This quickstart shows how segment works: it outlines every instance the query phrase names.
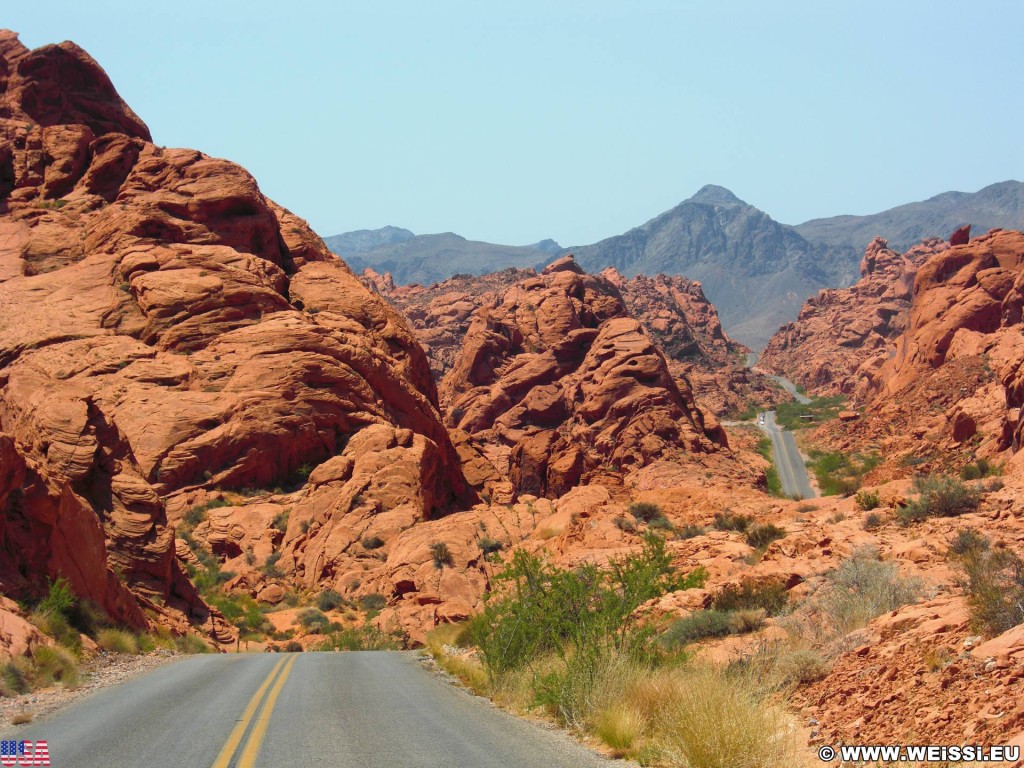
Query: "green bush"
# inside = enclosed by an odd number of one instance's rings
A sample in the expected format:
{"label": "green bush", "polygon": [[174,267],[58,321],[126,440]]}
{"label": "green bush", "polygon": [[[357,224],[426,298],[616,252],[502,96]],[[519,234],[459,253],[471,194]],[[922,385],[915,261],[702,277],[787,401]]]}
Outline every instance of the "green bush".
{"label": "green bush", "polygon": [[720,589],[712,598],[712,608],[721,611],[734,611],[760,609],[773,616],[783,612],[788,602],[788,595],[785,583],[780,579],[770,579],[761,581],[748,577],[743,579],[736,585],[728,585]]}
{"label": "green bush", "polygon": [[364,549],[369,550],[374,550],[383,547],[386,542],[378,536],[372,535],[363,538],[361,542]]}
{"label": "green bush", "polygon": [[857,492],[855,499],[856,503],[861,510],[866,511],[874,510],[880,506],[881,501],[878,493],[864,490]]}
{"label": "green bush", "polygon": [[284,652],[290,653],[294,653],[303,652],[303,646],[299,642],[294,640],[290,640],[284,647]]}
{"label": "green bush", "polygon": [[713,609],[696,611],[672,623],[661,640],[669,648],[678,648],[703,639],[723,637],[732,633],[731,624],[732,612]]}
{"label": "green bush", "polygon": [[875,512],[870,512],[865,518],[863,524],[864,530],[869,531],[875,530],[883,525],[886,519],[880,514]]}
{"label": "green bush", "polygon": [[500,552],[504,547],[503,542],[493,538],[485,536],[477,540],[478,547],[485,555]]}
{"label": "green bush", "polygon": [[436,568],[441,569],[445,566],[452,566],[454,562],[453,556],[448,546],[445,542],[434,542],[429,547],[433,563]]}
{"label": "green bush", "polygon": [[280,577],[284,574],[278,569],[277,564],[283,554],[279,550],[270,554],[260,570],[266,575],[273,578]]}
{"label": "green bush", "polygon": [[330,625],[330,621],[326,615],[319,610],[314,608],[308,608],[297,614],[297,619],[300,625],[308,632],[315,634],[321,634],[326,632]]}
{"label": "green bush", "polygon": [[727,511],[722,513],[716,514],[713,524],[714,528],[721,531],[731,531],[744,533],[753,521],[753,517],[740,514],[735,514]]}
{"label": "green bush", "polygon": [[702,526],[690,524],[676,530],[677,538],[685,540],[706,534],[706,529]]}
{"label": "green bush", "polygon": [[628,506],[627,510],[633,517],[642,522],[649,523],[658,518],[664,518],[661,508],[656,504],[648,502],[633,502]]}
{"label": "green bush", "polygon": [[[785,429],[795,430],[814,425],[835,418],[843,408],[845,400],[843,396],[814,397],[809,404],[803,404],[793,401],[781,403],[776,406],[776,422]],[[801,418],[808,415],[809,419]]]}
{"label": "green bush", "polygon": [[980,553],[989,549],[990,545],[988,538],[971,529],[965,528],[960,528],[953,539],[949,542],[949,550],[950,554],[960,557],[964,557]]}
{"label": "green bush", "polygon": [[322,611],[334,610],[345,604],[345,599],[336,591],[328,589],[320,593],[318,597],[318,608]]}
{"label": "green bush", "polygon": [[342,629],[331,633],[318,649],[322,651],[336,651],[395,650],[401,649],[403,645],[401,638],[387,634],[369,624],[356,628]]}
{"label": "green bush", "polygon": [[756,549],[764,549],[773,541],[786,537],[786,530],[772,524],[757,524],[747,529],[746,534],[746,540],[748,545]]}
{"label": "green bush", "polygon": [[359,597],[358,603],[361,609],[365,611],[378,611],[384,608],[387,603],[386,599],[383,595],[377,594],[370,594]]}
{"label": "green bush", "polygon": [[975,480],[994,475],[998,475],[1002,474],[1002,468],[997,465],[994,465],[985,458],[979,458],[975,462],[965,465],[961,470],[960,477],[964,480]]}
{"label": "green bush", "polygon": [[288,509],[277,514],[272,521],[271,528],[283,533],[286,532],[290,513]]}
{"label": "green bush", "polygon": [[1024,562],[1014,553],[1006,549],[976,549],[965,555],[963,562],[966,578],[967,603],[970,611],[972,624],[977,631],[992,636],[998,635],[1024,622]]}
{"label": "green bush", "polygon": [[624,516],[618,514],[612,521],[615,526],[624,532],[629,533],[636,533],[637,529],[635,524],[630,520]]}
{"label": "green bush", "polygon": [[901,524],[906,525],[932,517],[955,517],[974,511],[980,503],[982,494],[979,489],[967,486],[955,478],[944,476],[936,477],[919,477],[915,479],[915,488],[918,492],[919,496],[897,511],[897,518]]}
{"label": "green bush", "polygon": [[641,651],[654,632],[640,625],[634,611],[643,603],[666,592],[701,585],[707,575],[700,569],[683,578],[674,573],[662,538],[648,533],[642,551],[613,562],[606,571],[589,562],[571,570],[557,569],[541,559],[522,550],[517,550],[503,572],[495,577],[497,584],[507,586],[501,596],[491,598],[484,611],[471,621],[469,631],[470,640],[480,649],[485,668],[492,679],[523,667],[543,654],[552,653],[580,664],[589,664],[598,656],[613,651]]}

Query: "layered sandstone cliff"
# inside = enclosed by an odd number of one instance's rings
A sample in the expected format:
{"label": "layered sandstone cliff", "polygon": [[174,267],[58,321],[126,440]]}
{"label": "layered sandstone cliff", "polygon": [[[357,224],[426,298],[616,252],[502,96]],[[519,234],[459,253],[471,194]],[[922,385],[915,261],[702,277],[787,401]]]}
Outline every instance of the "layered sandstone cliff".
{"label": "layered sandstone cliff", "polygon": [[[7,594],[30,594],[58,575],[120,622],[143,627],[152,615],[209,627],[219,640],[231,635],[198,597],[177,559],[164,499],[198,488],[248,488],[290,483],[301,469],[333,460],[331,476],[344,475],[345,449],[369,429],[392,438],[366,441],[358,460],[372,462],[379,453],[383,473],[402,473],[417,520],[441,514],[456,500],[470,497],[452,444],[438,414],[435,386],[425,356],[401,315],[365,288],[300,219],[263,197],[254,179],[239,166],[189,150],[156,147],[142,121],[123,103],[99,65],[72,42],[28,51],[11,32],[0,36],[0,510],[0,587]],[[409,456],[408,462],[392,462],[392,445]]]}

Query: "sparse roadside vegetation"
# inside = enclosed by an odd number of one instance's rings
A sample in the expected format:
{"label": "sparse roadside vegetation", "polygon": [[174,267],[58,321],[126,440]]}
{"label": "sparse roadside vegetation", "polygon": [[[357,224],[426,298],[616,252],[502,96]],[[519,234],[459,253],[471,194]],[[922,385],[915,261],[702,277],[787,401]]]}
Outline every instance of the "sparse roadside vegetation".
{"label": "sparse roadside vegetation", "polygon": [[[759,608],[715,608],[676,622],[666,636],[636,611],[644,602],[665,592],[702,584],[706,575],[700,570],[683,575],[674,572],[662,538],[648,533],[642,551],[611,564],[604,571],[589,563],[572,570],[559,570],[534,556],[518,550],[496,582],[503,588],[492,597],[483,613],[461,626],[440,627],[428,637],[427,648],[441,665],[476,691],[490,696],[503,706],[521,712],[543,712],[565,726],[600,739],[617,755],[635,757],[645,764],[698,767],[745,765],[781,768],[795,765],[799,748],[769,690],[752,676],[688,662],[684,646],[695,638],[757,629],[767,613]],[[752,585],[746,592],[761,594]]]}
{"label": "sparse roadside vegetation", "polygon": [[[813,449],[808,452],[809,459],[807,463],[809,468],[813,472],[822,495],[826,496],[835,495],[849,496],[857,492],[865,476],[881,462],[880,454],[852,455],[839,452],[827,452]],[[866,496],[865,503],[869,500]]]}
{"label": "sparse roadside vegetation", "polygon": [[819,397],[813,398],[809,404],[800,404],[794,400],[776,405],[776,421],[779,426],[792,431],[810,426],[814,426],[828,420],[835,418],[844,405],[845,399],[842,395]]}
{"label": "sparse roadside vegetation", "polygon": [[756,449],[759,454],[769,462],[769,466],[765,471],[767,489],[770,494],[780,498],[784,496],[781,480],[775,467],[771,439],[768,437],[761,437],[758,442]]}

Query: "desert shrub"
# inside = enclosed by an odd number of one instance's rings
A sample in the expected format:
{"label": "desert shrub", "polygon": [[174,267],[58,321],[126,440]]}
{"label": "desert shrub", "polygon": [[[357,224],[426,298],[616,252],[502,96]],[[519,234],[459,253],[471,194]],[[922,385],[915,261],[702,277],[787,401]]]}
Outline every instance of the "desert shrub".
{"label": "desert shrub", "polygon": [[648,527],[653,530],[675,532],[675,526],[664,516],[652,518],[648,523]]}
{"label": "desert shrub", "polygon": [[269,633],[273,631],[273,627],[260,608],[259,604],[247,594],[237,595],[213,594],[206,597],[207,602],[219,610],[226,620],[244,632],[254,632]]}
{"label": "desert shrub", "polygon": [[636,525],[630,520],[624,516],[618,515],[612,521],[615,526],[621,530],[628,533],[635,533],[637,530]]}
{"label": "desert shrub", "polygon": [[448,546],[445,542],[436,542],[431,544],[429,548],[435,568],[441,569],[445,566],[452,566],[454,562],[453,556]]}
{"label": "desert shrub", "polygon": [[962,560],[966,576],[965,587],[972,625],[980,632],[992,636],[1000,634],[1024,622],[1024,562],[1014,553],[1006,549],[982,549],[969,551]]}
{"label": "desert shrub", "polygon": [[730,622],[731,612],[710,609],[695,611],[673,622],[663,636],[662,641],[667,648],[677,648],[703,639],[710,638],[724,637],[732,633]]}
{"label": "desert shrub", "polygon": [[869,531],[875,530],[884,524],[885,519],[880,513],[872,512],[865,517],[863,524],[864,530]]}
{"label": "desert shrub", "polygon": [[261,569],[264,575],[274,578],[283,576],[282,572],[278,569],[277,564],[283,554],[279,550],[271,554],[266,560]]}
{"label": "desert shrub", "polygon": [[665,647],[673,650],[704,639],[721,637],[752,632],[760,629],[763,624],[766,614],[763,609],[750,609],[726,611],[711,608],[694,612],[674,622],[661,638],[662,642]]}
{"label": "desert shrub", "polygon": [[773,661],[772,670],[779,676],[780,682],[784,685],[809,683],[822,679],[828,675],[831,666],[828,660],[820,653],[812,649],[801,648],[778,652]]}
{"label": "desert shrub", "polygon": [[308,608],[297,614],[297,619],[300,625],[309,632],[314,634],[326,632],[330,625],[330,621],[326,615],[316,608]]}
{"label": "desert shrub", "polygon": [[72,687],[78,685],[80,677],[77,662],[73,653],[62,646],[44,646],[36,648],[32,658],[35,682],[39,685],[44,686],[59,682],[68,687]]}
{"label": "desert shrub", "polygon": [[855,501],[860,510],[867,511],[873,510],[879,507],[881,502],[879,494],[875,492],[864,490],[856,492]]}
{"label": "desert shrub", "polygon": [[918,492],[919,496],[897,511],[897,519],[904,525],[923,520],[929,517],[955,517],[975,510],[981,501],[981,490],[964,485],[957,479],[946,476],[937,477],[920,477],[915,479],[915,488]]}
{"label": "desert shrub", "polygon": [[213,649],[202,639],[195,635],[189,634],[175,637],[174,642],[176,647],[179,652],[187,654],[203,654],[213,652]]}
{"label": "desert shrub", "polygon": [[706,534],[706,530],[703,526],[690,524],[677,529],[676,532],[677,538],[685,540]]}
{"label": "desert shrub", "polygon": [[369,550],[373,550],[378,549],[384,546],[385,542],[383,539],[376,535],[372,535],[363,538],[361,542],[364,549]]}
{"label": "desert shrub", "polygon": [[636,519],[646,523],[649,523],[658,518],[664,518],[661,508],[657,504],[649,502],[633,502],[628,507],[628,512]]}
{"label": "desert shrub", "polygon": [[379,594],[369,594],[359,597],[358,602],[361,609],[365,611],[378,611],[384,608],[386,604],[386,598]]}
{"label": "desert shrub", "polygon": [[1002,467],[992,464],[987,458],[979,458],[975,462],[969,463],[962,468],[960,474],[961,479],[966,480],[975,480],[994,475],[998,475],[1002,473]]}
{"label": "desert shrub", "polygon": [[399,650],[403,644],[401,638],[386,634],[374,626],[367,625],[355,628],[342,629],[332,632],[318,648],[318,650],[328,651]]}
{"label": "desert shrub", "polygon": [[41,613],[59,613],[66,616],[75,606],[77,599],[71,588],[70,583],[63,577],[59,577],[54,581],[50,582],[47,596],[41,600],[36,609]]}
{"label": "desert shrub", "polygon": [[701,584],[707,575],[700,569],[685,577],[674,574],[663,538],[648,533],[642,551],[612,562],[606,571],[589,562],[571,570],[558,569],[536,556],[518,549],[503,572],[495,577],[497,584],[506,586],[506,591],[490,600],[484,610],[469,624],[469,638],[481,651],[483,661],[491,679],[524,666],[537,657],[549,653],[582,666],[581,673],[598,657],[610,651],[640,650],[652,634],[652,630],[640,626],[634,613],[641,604],[664,593]]}
{"label": "desert shrub", "polygon": [[129,654],[135,654],[139,652],[138,643],[136,639],[131,633],[121,630],[113,628],[107,628],[100,631],[96,639],[97,644],[103,649],[110,652]]}
{"label": "desert shrub", "polygon": [[189,529],[193,528],[206,519],[208,510],[229,506],[231,506],[231,502],[223,498],[215,498],[195,506],[186,511],[183,517],[183,521]]}
{"label": "desert shrub", "polygon": [[53,610],[41,611],[37,610],[29,617],[29,621],[43,632],[51,637],[63,646],[77,652],[81,649],[81,639],[79,631],[71,626],[64,614]]}
{"label": "desert shrub", "polygon": [[277,514],[271,522],[271,528],[283,533],[287,531],[287,526],[290,514],[288,509]]}
{"label": "desert shrub", "polygon": [[613,751],[613,755],[617,757],[624,756],[632,749],[644,732],[646,721],[642,713],[633,707],[621,704],[601,708],[594,717],[593,729],[596,736]]}
{"label": "desert shrub", "polygon": [[880,561],[877,550],[870,547],[865,547],[855,551],[826,577],[826,585],[817,605],[828,622],[841,636],[868,624],[874,618],[920,599],[924,587],[918,579],[901,576],[894,564]]}
{"label": "desert shrub", "polygon": [[283,650],[288,653],[294,653],[303,652],[303,647],[299,641],[291,640],[286,643]]}
{"label": "desert shrub", "polygon": [[327,611],[336,609],[345,604],[344,598],[336,591],[328,589],[320,593],[317,600],[318,608],[322,611]]}
{"label": "desert shrub", "polygon": [[748,545],[756,549],[764,549],[773,541],[784,538],[786,534],[785,530],[772,524],[757,524],[747,529],[746,534],[746,540]]}
{"label": "desert shrub", "polygon": [[478,539],[477,544],[483,554],[492,554],[500,551],[504,548],[504,544],[500,540],[485,536]]}
{"label": "desert shrub", "polygon": [[744,578],[739,584],[724,586],[712,598],[712,608],[721,611],[737,611],[755,609],[761,609],[769,615],[777,615],[785,609],[788,601],[788,595],[785,583],[779,579],[772,579],[761,581],[751,578]]}
{"label": "desert shrub", "polygon": [[24,657],[16,657],[0,666],[0,696],[13,696],[28,692],[32,686],[32,671],[31,662]]}
{"label": "desert shrub", "polygon": [[990,548],[990,543],[988,538],[978,533],[972,529],[964,528],[960,528],[949,544],[949,550],[950,554],[960,557],[970,556],[984,551]]}
{"label": "desert shrub", "polygon": [[716,514],[713,525],[715,529],[722,531],[731,531],[744,533],[753,521],[753,517],[745,515],[728,512]]}
{"label": "desert shrub", "polygon": [[805,514],[811,512],[817,511],[818,507],[817,505],[808,503],[797,505],[795,512],[802,514]]}

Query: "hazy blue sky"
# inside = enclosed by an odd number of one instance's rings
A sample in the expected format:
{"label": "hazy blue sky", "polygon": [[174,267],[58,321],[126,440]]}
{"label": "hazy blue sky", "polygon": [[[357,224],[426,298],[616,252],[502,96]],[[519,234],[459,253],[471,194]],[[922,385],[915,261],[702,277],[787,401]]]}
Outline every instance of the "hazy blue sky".
{"label": "hazy blue sky", "polygon": [[158,144],[192,147],[242,163],[255,175],[265,193],[305,218],[323,235],[393,224],[422,233],[452,230],[475,239],[522,244],[553,236],[564,245],[588,243],[626,230],[673,206],[707,183],[718,183],[787,224],[838,213],[868,213],[952,189],[974,191],[994,181],[1024,178],[1024,44],[1024,2],[1005,1],[767,2],[549,0],[545,2],[335,2],[207,0],[203,2],[50,1],[6,3],[0,23],[19,31],[29,47],[71,38],[103,64],[123,96],[149,125]]}

